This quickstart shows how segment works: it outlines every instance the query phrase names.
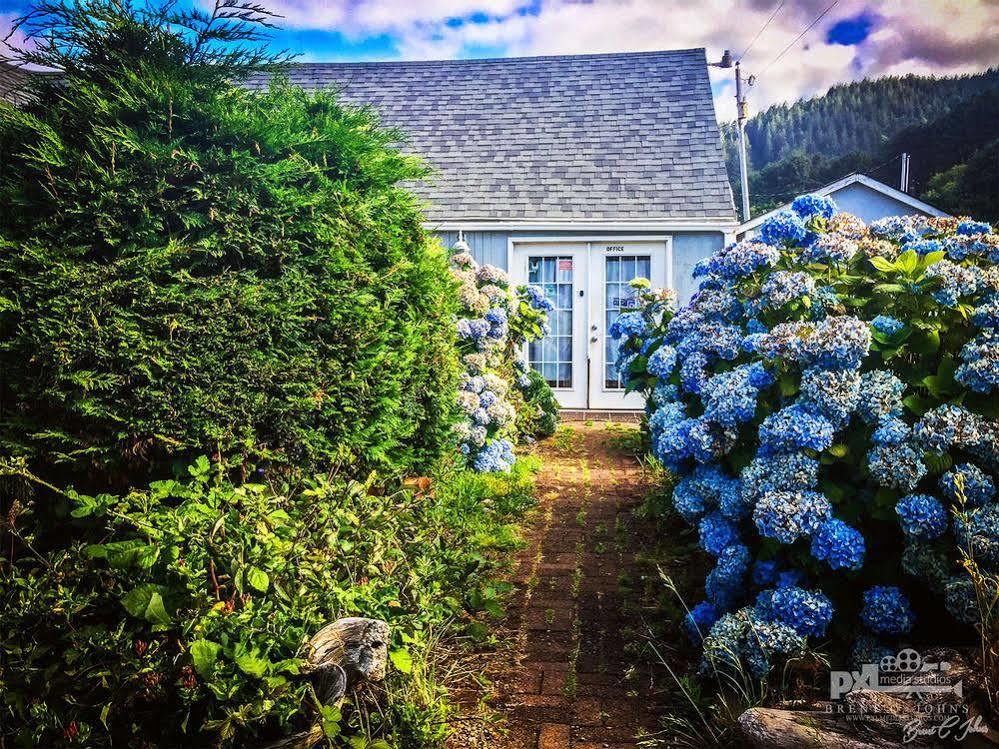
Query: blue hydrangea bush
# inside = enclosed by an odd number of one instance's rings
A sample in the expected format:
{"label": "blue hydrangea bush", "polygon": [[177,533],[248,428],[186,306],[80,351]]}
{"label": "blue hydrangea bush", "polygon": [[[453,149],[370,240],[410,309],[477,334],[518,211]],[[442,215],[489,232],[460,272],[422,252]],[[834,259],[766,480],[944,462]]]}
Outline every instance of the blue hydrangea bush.
{"label": "blue hydrangea bush", "polygon": [[461,417],[456,427],[461,453],[466,457],[469,467],[478,472],[510,471],[515,461],[514,447],[518,402],[523,402],[523,394],[536,391],[538,384],[529,378],[520,354],[524,343],[546,335],[548,314],[553,308],[551,302],[533,287],[512,288],[506,272],[492,265],[479,265],[467,249],[459,248],[451,256],[452,273],[459,284],[460,313],[456,325],[459,349],[464,370],[460,378],[457,402]]}
{"label": "blue hydrangea bush", "polygon": [[730,245],[695,266],[700,290],[676,315],[663,315],[653,302],[614,330],[622,339],[620,363],[634,388],[646,393],[652,454],[676,476],[673,501],[676,511],[697,530],[700,546],[717,561],[705,581],[705,600],[690,609],[685,628],[703,646],[707,668],[731,663],[762,676],[788,657],[819,644],[866,659],[914,633],[922,609],[938,625],[944,610],[960,622],[976,624],[975,589],[963,568],[970,558],[985,575],[999,571],[999,505],[995,486],[999,464],[999,237],[987,223],[947,218],[898,217],[865,224],[824,197],[807,195],[762,224],[759,238]]}

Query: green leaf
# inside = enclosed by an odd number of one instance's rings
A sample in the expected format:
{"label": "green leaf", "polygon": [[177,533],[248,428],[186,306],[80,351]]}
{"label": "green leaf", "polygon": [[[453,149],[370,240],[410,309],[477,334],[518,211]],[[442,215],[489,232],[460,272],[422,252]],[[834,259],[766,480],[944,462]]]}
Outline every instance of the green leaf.
{"label": "green leaf", "polygon": [[916,270],[919,264],[919,258],[916,252],[912,250],[906,250],[897,257],[895,261],[895,266],[899,269],[906,273],[911,273]]}
{"label": "green leaf", "polygon": [[338,708],[332,705],[322,705],[319,709],[322,728],[325,736],[330,739],[335,739],[340,735],[341,731],[340,724],[341,718],[341,714]]}
{"label": "green leaf", "polygon": [[194,668],[198,675],[207,680],[211,679],[214,673],[221,646],[213,641],[202,639],[191,642],[190,649]]}
{"label": "green leaf", "polygon": [[849,452],[847,445],[843,444],[835,444],[828,448],[828,452],[832,455],[839,458],[845,457]]}
{"label": "green leaf", "polygon": [[121,602],[126,611],[134,617],[156,624],[167,624],[172,620],[165,609],[162,595],[166,590],[164,586],[152,584],[145,584],[137,587],[122,597]]}
{"label": "green leaf", "polygon": [[404,648],[401,648],[390,651],[389,656],[396,669],[402,673],[407,674],[411,673],[413,665],[412,657],[409,651]]}
{"label": "green leaf", "polygon": [[869,262],[878,270],[882,272],[893,272],[897,270],[895,264],[879,256],[874,256],[869,258]]}
{"label": "green leaf", "polygon": [[923,258],[922,263],[922,267],[926,268],[936,263],[945,258],[947,252],[943,251],[936,251],[926,254]]}
{"label": "green leaf", "polygon": [[269,586],[269,578],[266,572],[254,566],[249,566],[246,570],[245,577],[248,584],[260,592],[266,592]]}
{"label": "green leaf", "polygon": [[193,464],[188,467],[188,472],[192,477],[199,478],[207,476],[211,469],[211,465],[209,460],[206,456],[202,455],[197,457]]}
{"label": "green leaf", "polygon": [[258,678],[262,677],[268,670],[270,663],[267,659],[259,656],[258,651],[245,652],[235,657],[234,661],[237,667],[243,672],[248,675]]}

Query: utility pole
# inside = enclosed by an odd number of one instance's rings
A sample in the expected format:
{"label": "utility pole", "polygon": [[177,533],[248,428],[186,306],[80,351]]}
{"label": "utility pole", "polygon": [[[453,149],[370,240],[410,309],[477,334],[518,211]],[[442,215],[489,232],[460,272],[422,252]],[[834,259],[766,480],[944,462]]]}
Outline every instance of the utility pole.
{"label": "utility pole", "polygon": [[[747,221],[751,218],[748,183],[748,168],[745,138],[745,125],[748,108],[743,88],[744,82],[742,78],[740,62],[734,62],[735,74],[737,110],[737,119],[741,184],[743,221]],[[725,50],[721,61],[708,64],[715,67],[728,69],[733,67],[732,57],[729,50]],[[755,83],[755,76],[749,76],[745,83],[748,88]]]}
{"label": "utility pole", "polygon": [[909,180],[909,154],[904,151],[901,155],[901,164],[900,187],[900,191],[907,193]]}
{"label": "utility pole", "polygon": [[[737,121],[739,140],[740,169],[743,221],[747,221],[751,219],[748,185],[748,171],[745,140],[745,124],[747,117],[747,104],[743,89],[743,84],[740,61],[736,61],[735,66],[736,95],[737,107]],[[747,84],[751,86],[754,80],[751,75]]]}

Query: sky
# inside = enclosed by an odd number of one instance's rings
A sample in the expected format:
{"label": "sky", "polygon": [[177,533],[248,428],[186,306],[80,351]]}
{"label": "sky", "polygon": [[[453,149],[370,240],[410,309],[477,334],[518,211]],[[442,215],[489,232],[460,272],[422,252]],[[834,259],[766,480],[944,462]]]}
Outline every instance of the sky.
{"label": "sky", "polygon": [[[728,0],[258,0],[281,17],[271,44],[299,54],[302,61],[410,60],[641,51],[706,47],[708,60],[717,61],[728,48],[746,73],[757,76],[748,94],[751,114],[773,104],[823,93],[831,85],[867,77],[909,73],[947,75],[976,72],[999,64],[999,0]],[[724,122],[735,117],[733,70],[710,68],[718,118]],[[0,34],[5,35],[13,20],[27,8],[24,0],[0,0]]]}

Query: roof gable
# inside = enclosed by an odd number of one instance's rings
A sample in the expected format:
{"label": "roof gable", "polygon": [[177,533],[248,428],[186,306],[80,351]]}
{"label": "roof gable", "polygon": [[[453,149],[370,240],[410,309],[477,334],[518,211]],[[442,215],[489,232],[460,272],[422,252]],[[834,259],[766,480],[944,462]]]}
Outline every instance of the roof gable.
{"label": "roof gable", "polygon": [[[287,75],[292,83],[309,90],[333,87],[349,103],[374,106],[387,126],[399,127],[407,136],[406,148],[424,156],[436,171],[433,179],[412,186],[429,204],[429,222],[465,220],[609,220],[710,219],[733,225],[735,216],[703,49],[662,52],[422,62],[346,63],[307,63],[292,66]],[[261,75],[247,82],[252,89],[267,86],[268,79]]]}
{"label": "roof gable", "polygon": [[[839,180],[812,191],[814,195],[831,196],[845,188],[855,185],[860,185],[901,204],[913,211],[936,217],[944,217],[950,215],[943,211],[910,195],[863,174],[851,174]],[[740,235],[756,228],[769,218],[790,207],[790,202],[741,224],[736,230],[736,234]]]}

